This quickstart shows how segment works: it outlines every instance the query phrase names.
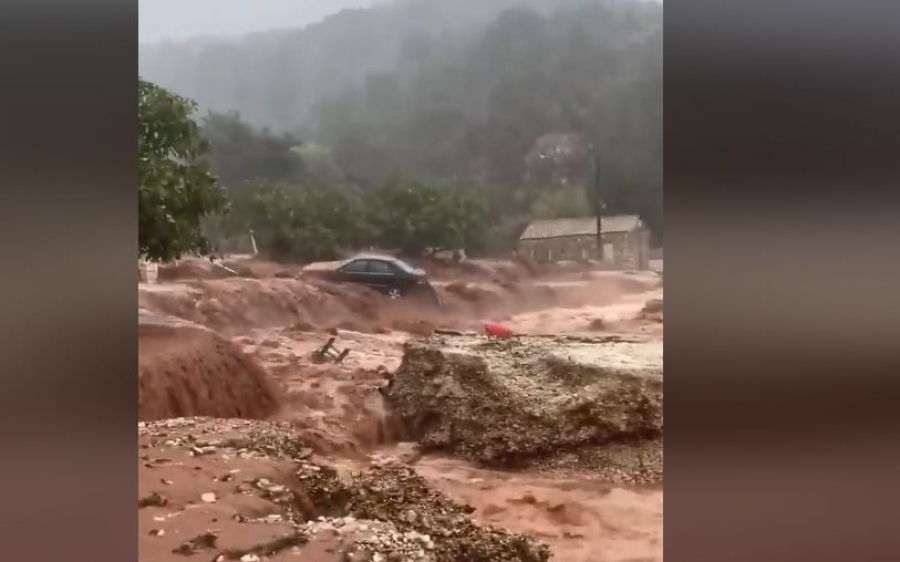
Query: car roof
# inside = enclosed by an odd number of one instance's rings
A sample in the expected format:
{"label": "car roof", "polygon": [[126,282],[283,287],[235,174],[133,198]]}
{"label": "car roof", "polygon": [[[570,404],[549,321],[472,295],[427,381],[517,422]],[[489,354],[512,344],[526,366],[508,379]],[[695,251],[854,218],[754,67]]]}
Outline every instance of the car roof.
{"label": "car roof", "polygon": [[397,267],[409,273],[420,275],[425,275],[425,272],[413,265],[399,258],[390,255],[370,253],[361,253],[341,263],[339,267],[343,267],[348,264],[360,260],[378,260],[393,263]]}
{"label": "car roof", "polygon": [[353,261],[366,259],[367,260],[380,260],[394,262],[401,261],[397,258],[392,256],[379,254],[358,254],[351,258],[345,260],[345,264]]}

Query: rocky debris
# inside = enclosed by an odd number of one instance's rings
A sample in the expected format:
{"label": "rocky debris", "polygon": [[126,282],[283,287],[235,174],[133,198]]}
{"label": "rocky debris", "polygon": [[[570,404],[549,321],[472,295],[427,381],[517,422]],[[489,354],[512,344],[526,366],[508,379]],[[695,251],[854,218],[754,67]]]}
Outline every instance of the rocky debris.
{"label": "rocky debris", "polygon": [[[384,524],[376,535],[357,540],[355,553],[349,555],[351,560],[380,561],[397,560],[418,560],[440,562],[514,562],[545,562],[550,558],[549,548],[528,537],[493,528],[479,526],[470,518],[473,508],[458,503],[428,486],[424,480],[407,466],[376,466],[353,476],[347,481],[339,480],[331,470],[319,469],[316,481],[306,479],[306,494],[341,520],[320,519],[311,529],[332,529],[345,533],[351,530],[367,532],[373,529],[361,521],[375,521]],[[348,527],[348,520],[354,523]]]}
{"label": "rocky debris", "polygon": [[[503,530],[475,525],[470,516],[474,509],[456,502],[432,488],[410,468],[401,466],[377,466],[354,477],[350,483],[351,497],[346,507],[355,517],[391,522],[401,534],[401,544],[417,543],[415,552],[423,551],[433,554],[433,560],[440,562],[510,562],[515,561],[544,562],[550,559],[549,548],[524,535],[513,534]],[[396,554],[396,549],[386,555]]]}
{"label": "rocky debris", "polygon": [[[251,519],[235,513],[234,522],[243,523],[294,524],[295,533],[246,549],[222,551],[213,560],[261,560],[282,550],[301,547],[315,534],[327,531],[343,536],[347,560],[367,561],[480,562],[546,562],[550,556],[548,548],[527,536],[479,525],[471,519],[472,508],[458,503],[432,488],[409,467],[387,463],[342,476],[336,469],[313,462],[309,449],[297,437],[290,424],[244,420],[227,420],[203,418],[185,418],[139,423],[139,434],[152,445],[179,448],[190,452],[197,447],[213,447],[222,458],[290,459],[295,467],[293,477],[281,483],[264,477],[241,481],[233,489],[238,493],[261,497],[278,505],[282,512]],[[190,555],[202,550],[216,548],[216,534],[207,533],[184,543],[175,550],[180,554]],[[152,467],[149,455],[144,460]]]}
{"label": "rocky debris", "polygon": [[562,451],[550,458],[541,459],[536,468],[582,473],[585,467],[599,467],[598,473],[608,482],[623,484],[659,484],[663,482],[663,439],[649,439],[627,442],[588,446],[577,449]]}
{"label": "rocky debris", "polygon": [[226,458],[235,457],[244,459],[255,458],[302,459],[312,455],[312,450],[304,440],[298,436],[290,423],[236,419],[221,419],[197,417],[190,417],[145,422],[138,424],[139,435],[148,437],[150,446],[162,445],[187,449],[197,456],[197,449],[205,455],[216,453]]}
{"label": "rocky debris", "polygon": [[[657,464],[656,455],[642,455],[662,440],[662,346],[656,342],[558,339],[526,337],[495,341],[474,337],[444,337],[408,345],[402,364],[382,393],[413,439],[417,439],[425,450],[446,450],[491,467],[553,466],[553,459],[566,455],[606,474],[615,480],[644,481],[657,470],[638,468],[643,463]],[[600,454],[605,448],[625,454],[622,461]]]}
{"label": "rocky debris", "polygon": [[139,499],[138,504],[138,508],[151,507],[162,507],[167,505],[168,501],[166,497],[159,493],[155,492],[144,498]]}
{"label": "rocky debris", "polygon": [[283,537],[279,537],[268,542],[253,546],[248,549],[230,549],[222,552],[215,558],[215,562],[223,562],[227,560],[233,560],[243,562],[257,562],[261,560],[261,557],[268,557],[273,556],[284,550],[305,545],[309,540],[308,534],[299,531]]}
{"label": "rocky debris", "polygon": [[345,551],[344,560],[371,562],[377,560],[384,562],[435,562],[434,541],[428,536],[414,531],[400,532],[391,522],[361,519],[348,516],[344,517],[328,518],[322,517],[315,521],[306,522],[300,528],[311,535],[322,533],[332,533],[348,540],[352,546]]}
{"label": "rocky debris", "polygon": [[211,549],[215,549],[218,538],[214,533],[207,532],[182,543],[180,546],[173,550],[174,553],[189,556],[193,555],[202,550]]}

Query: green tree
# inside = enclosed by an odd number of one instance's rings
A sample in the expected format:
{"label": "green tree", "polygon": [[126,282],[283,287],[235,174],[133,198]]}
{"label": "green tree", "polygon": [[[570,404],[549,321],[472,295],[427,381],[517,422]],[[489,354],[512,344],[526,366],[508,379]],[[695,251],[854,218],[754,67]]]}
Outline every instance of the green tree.
{"label": "green tree", "polygon": [[204,136],[210,141],[209,161],[221,184],[232,192],[248,181],[293,182],[301,180],[304,176],[303,157],[294,150],[302,143],[289,134],[277,135],[265,130],[258,130],[242,120],[239,114],[233,113],[225,114],[211,113],[202,120],[202,129]]}
{"label": "green tree", "polygon": [[489,209],[484,197],[479,191],[465,186],[447,185],[419,182],[396,175],[370,194],[371,223],[377,232],[377,238],[381,246],[399,249],[408,254],[417,255],[428,249],[480,248],[484,241],[484,236],[489,220]]}
{"label": "green tree", "polygon": [[357,190],[352,187],[312,183],[297,185],[278,184],[263,182],[249,182],[232,202],[231,212],[224,220],[224,231],[240,234],[252,228],[261,252],[274,259],[300,262],[335,259],[345,250],[351,250],[366,244],[372,234],[368,227],[365,204]]}
{"label": "green tree", "polygon": [[200,230],[201,219],[210,214],[225,211],[226,200],[204,158],[208,147],[192,117],[196,107],[192,101],[174,94],[152,83],[139,79],[138,127],[139,237],[139,252],[151,260],[170,260],[190,251],[207,252],[209,247]]}
{"label": "green tree", "polygon": [[[568,199],[569,185],[592,186],[591,159],[595,153],[603,159],[602,187],[608,213],[639,213],[651,227],[658,242],[662,239],[663,7],[659,2],[609,2],[602,0],[486,0],[471,3],[454,0],[408,0],[338,14],[307,28],[234,40],[142,48],[141,64],[161,81],[198,100],[203,107],[223,112],[238,108],[249,124],[272,127],[275,136],[291,132],[323,148],[329,159],[316,165],[328,182],[346,181],[377,190],[396,169],[429,185],[448,182],[478,185],[496,213],[489,220],[502,234],[491,239],[515,241],[515,229],[533,215],[576,214],[584,199]],[[549,134],[573,134],[584,140],[591,152],[576,174],[548,170],[548,177],[566,176],[566,183],[542,181],[526,158],[537,140]],[[256,177],[294,184],[309,180],[251,171],[256,165],[239,157],[222,159],[232,165],[235,177]],[[424,226],[394,226],[396,240],[411,240],[401,231],[422,232]],[[281,150],[271,161],[279,162],[285,152]],[[224,186],[235,187],[221,175]],[[510,244],[495,251],[509,251]]]}

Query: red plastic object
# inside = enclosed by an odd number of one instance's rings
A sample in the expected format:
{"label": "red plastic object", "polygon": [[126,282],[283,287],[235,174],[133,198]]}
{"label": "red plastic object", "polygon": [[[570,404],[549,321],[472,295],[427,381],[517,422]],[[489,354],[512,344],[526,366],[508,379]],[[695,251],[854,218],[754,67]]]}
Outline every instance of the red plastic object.
{"label": "red plastic object", "polygon": [[489,324],[485,326],[485,331],[489,337],[503,338],[507,338],[513,336],[513,331],[507,327],[502,325],[496,324]]}

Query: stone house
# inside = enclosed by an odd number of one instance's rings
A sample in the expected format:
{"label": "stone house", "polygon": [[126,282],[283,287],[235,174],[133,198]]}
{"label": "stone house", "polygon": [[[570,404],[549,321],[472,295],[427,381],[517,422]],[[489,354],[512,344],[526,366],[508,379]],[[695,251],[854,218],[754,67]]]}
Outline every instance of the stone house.
{"label": "stone house", "polygon": [[[518,248],[519,253],[538,262],[554,262],[564,260],[585,260],[598,258],[596,217],[581,217],[532,221],[520,237]],[[641,270],[648,268],[650,248],[650,233],[640,218],[635,215],[617,215],[604,217],[601,221],[604,262],[617,268]]]}

